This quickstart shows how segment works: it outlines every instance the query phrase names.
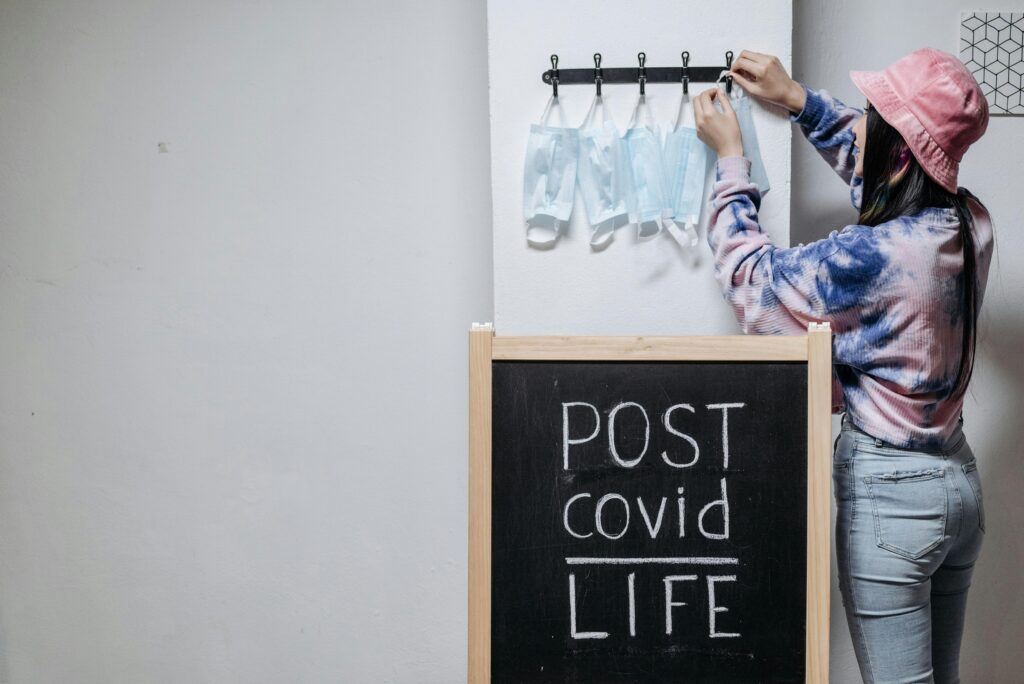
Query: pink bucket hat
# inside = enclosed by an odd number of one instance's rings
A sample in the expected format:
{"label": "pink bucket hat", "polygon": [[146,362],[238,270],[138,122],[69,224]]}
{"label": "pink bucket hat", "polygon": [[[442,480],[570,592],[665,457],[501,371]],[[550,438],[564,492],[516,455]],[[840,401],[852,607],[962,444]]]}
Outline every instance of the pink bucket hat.
{"label": "pink bucket hat", "polygon": [[924,171],[950,193],[956,193],[959,164],[968,147],[987,130],[989,115],[988,103],[976,80],[964,64],[954,55],[932,48],[921,48],[901,58],[881,72],[850,71],[850,78],[886,122],[900,133]]}

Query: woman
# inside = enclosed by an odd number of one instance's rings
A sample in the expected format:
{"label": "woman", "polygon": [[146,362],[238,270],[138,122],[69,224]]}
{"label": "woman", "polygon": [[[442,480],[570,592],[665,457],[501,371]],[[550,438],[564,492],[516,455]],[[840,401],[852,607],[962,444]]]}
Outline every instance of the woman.
{"label": "woman", "polygon": [[833,476],[837,505],[836,542],[840,589],[861,673],[866,682],[956,682],[968,587],[983,542],[984,516],[978,467],[962,429],[962,403],[973,365],[978,314],[986,284],[994,238],[987,210],[971,193],[956,184],[960,158],[987,128],[988,106],[976,80],[956,57],[934,49],[920,49],[879,72],[851,72],[851,79],[867,99],[864,110],[845,105],[824,90],[813,90],[791,79],[775,57],[744,51],[730,68],[733,79],[750,94],[788,109],[811,144],[849,186],[859,221],[810,244],[784,249],[774,246],[758,222],[759,191],[749,178],[750,162],[743,157],[739,128],[727,97],[716,87],[699,95],[694,106],[699,137],[718,154],[709,210],[708,241],[715,256],[715,275],[747,334],[804,334],[809,321],[828,321],[833,331],[833,412],[843,411],[842,428],[834,449]]}

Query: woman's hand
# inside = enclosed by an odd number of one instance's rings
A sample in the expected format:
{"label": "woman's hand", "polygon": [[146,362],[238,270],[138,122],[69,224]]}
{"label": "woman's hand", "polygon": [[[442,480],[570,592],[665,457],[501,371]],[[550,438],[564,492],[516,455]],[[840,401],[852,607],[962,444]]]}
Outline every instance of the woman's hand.
{"label": "woman's hand", "polygon": [[800,113],[804,107],[806,96],[803,86],[789,76],[777,57],[744,50],[731,65],[730,73],[736,82],[752,95],[783,107],[796,114]]}
{"label": "woman's hand", "polygon": [[[737,118],[727,95],[716,86],[703,91],[694,99],[693,106],[698,138],[716,152],[719,157],[742,156],[743,152],[741,134]],[[716,99],[722,103],[723,112],[718,110],[713,103]]]}

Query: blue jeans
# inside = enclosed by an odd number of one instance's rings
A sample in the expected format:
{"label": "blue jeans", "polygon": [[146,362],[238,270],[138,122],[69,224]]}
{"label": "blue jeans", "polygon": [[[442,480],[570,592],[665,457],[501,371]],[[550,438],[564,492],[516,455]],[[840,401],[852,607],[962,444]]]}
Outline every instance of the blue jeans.
{"label": "blue jeans", "polygon": [[835,533],[840,590],[861,675],[867,684],[898,683],[959,683],[959,654],[971,576],[983,543],[985,526],[981,483],[975,458],[962,430],[962,419],[945,448],[931,451],[914,450],[892,446],[856,428],[845,413],[833,456],[833,484],[838,509]]}

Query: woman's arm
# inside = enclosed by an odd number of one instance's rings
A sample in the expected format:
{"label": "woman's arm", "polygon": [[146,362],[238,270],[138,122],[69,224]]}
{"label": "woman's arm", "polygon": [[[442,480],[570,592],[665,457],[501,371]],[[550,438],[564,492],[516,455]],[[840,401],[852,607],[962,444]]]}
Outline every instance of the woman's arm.
{"label": "woman's arm", "polygon": [[[790,121],[799,124],[805,137],[815,148],[819,154],[846,183],[853,185],[857,151],[853,127],[864,113],[863,109],[849,106],[829,94],[827,90],[814,90],[801,83],[806,95],[804,107],[799,113],[790,113]],[[858,183],[863,181],[856,176]]]}
{"label": "woman's arm", "polygon": [[[865,301],[863,289],[878,278],[877,244],[872,229],[854,224],[831,232],[827,238],[790,248],[776,247],[759,225],[758,212],[761,199],[758,187],[749,179],[750,161],[740,156],[725,156],[718,159],[709,204],[708,242],[714,256],[714,275],[744,332],[748,334],[805,335],[808,322],[829,322],[835,335],[858,326]],[[841,409],[843,404],[841,387],[833,371],[833,411]],[[842,364],[843,360],[835,357],[834,363]]]}
{"label": "woman's arm", "polygon": [[791,78],[777,56],[743,50],[731,66],[730,73],[738,84],[755,97],[789,110],[791,122],[799,123],[805,136],[823,157],[851,188],[851,200],[855,208],[859,208],[863,179],[855,175],[856,157],[855,136],[852,129],[864,112],[860,109],[847,106],[824,90],[813,90]]}
{"label": "woman's arm", "polygon": [[732,306],[744,332],[759,334],[791,334],[805,331],[808,322],[830,322],[835,330],[845,325],[852,303],[835,294],[830,286],[834,273],[844,260],[842,252],[863,235],[852,227],[833,232],[827,237],[809,244],[786,248],[777,247],[759,224],[758,213],[761,197],[756,185],[749,179],[750,161],[739,155],[718,158],[709,203],[708,243],[714,256],[714,275],[720,286],[724,297]]}
{"label": "woman's arm", "polygon": [[[840,334],[861,325],[862,309],[884,273],[882,256],[873,230],[867,226],[851,225],[811,244],[788,248],[777,248],[759,225],[758,214],[761,198],[759,190],[749,177],[751,162],[742,156],[741,137],[737,120],[728,99],[715,88],[699,94],[693,101],[698,137],[716,152],[715,179],[709,201],[708,241],[714,256],[714,275],[745,333],[793,335],[805,334],[809,322],[830,322],[834,334]],[[832,395],[833,411],[843,407],[842,387],[836,373],[836,364],[847,363],[834,354]],[[713,106],[715,100],[721,100],[721,112]]]}

